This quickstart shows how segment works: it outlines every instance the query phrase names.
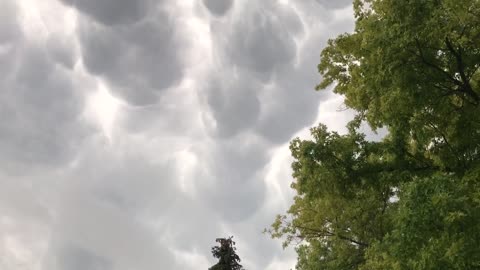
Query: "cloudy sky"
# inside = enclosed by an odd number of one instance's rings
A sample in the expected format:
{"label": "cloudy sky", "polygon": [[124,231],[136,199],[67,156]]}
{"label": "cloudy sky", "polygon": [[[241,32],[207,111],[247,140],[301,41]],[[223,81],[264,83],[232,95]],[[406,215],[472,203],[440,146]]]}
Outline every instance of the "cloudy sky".
{"label": "cloudy sky", "polygon": [[0,0],[0,241],[0,270],[113,270],[206,269],[216,262],[209,253],[216,237],[234,235],[243,265],[250,270],[290,269],[296,262],[292,249],[282,250],[280,242],[262,234],[277,214],[285,212],[292,199],[289,142],[293,137],[308,135],[308,128],[320,121],[341,132],[351,113],[343,110],[342,99],[328,91],[317,92],[313,90],[320,78],[316,71],[320,51],[329,38],[353,29],[352,7],[349,0],[84,0]]}

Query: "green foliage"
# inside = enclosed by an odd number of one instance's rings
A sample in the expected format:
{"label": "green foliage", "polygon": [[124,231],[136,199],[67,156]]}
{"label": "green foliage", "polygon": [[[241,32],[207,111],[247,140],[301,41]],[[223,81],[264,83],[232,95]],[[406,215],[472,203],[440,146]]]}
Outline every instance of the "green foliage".
{"label": "green foliage", "polygon": [[480,125],[479,101],[480,63],[480,2],[469,0],[439,0],[403,1],[390,0],[374,1],[357,1],[355,3],[355,11],[357,18],[355,32],[351,34],[344,34],[329,42],[329,46],[323,50],[319,71],[324,77],[317,89],[322,89],[336,82],[334,91],[345,96],[345,104],[358,111],[373,127],[387,126],[394,137],[406,147],[414,147],[413,152],[419,151],[439,165],[451,170],[464,170],[477,154],[472,149],[472,145],[480,146],[478,132]]}
{"label": "green foliage", "polygon": [[[312,140],[293,139],[290,147],[294,160],[292,165],[294,181],[291,186],[297,193],[293,204],[285,215],[279,215],[268,232],[273,238],[285,238],[284,246],[295,243],[298,256],[297,269],[480,269],[480,185],[480,1],[472,0],[354,0],[356,25],[354,33],[341,35],[330,41],[322,53],[318,68],[323,77],[317,89],[323,89],[333,84],[335,92],[344,96],[346,105],[357,111],[357,116],[349,125],[349,133],[342,135],[329,131],[323,124],[311,130]],[[373,128],[386,127],[390,134],[380,142],[369,142],[358,131],[361,121],[365,121]]]}
{"label": "green foliage", "polygon": [[220,261],[208,270],[243,270],[242,265],[240,265],[240,259],[236,252],[235,242],[232,240],[233,236],[228,238],[219,238],[215,241],[221,245],[217,246],[213,246],[211,251],[213,256]]}
{"label": "green foliage", "polygon": [[480,269],[480,232],[480,184],[478,180],[480,175],[476,172],[463,179],[459,179],[454,176],[436,175],[428,178],[418,179],[403,186],[392,229],[381,241],[377,241],[367,253],[367,263],[362,269],[469,269]]}

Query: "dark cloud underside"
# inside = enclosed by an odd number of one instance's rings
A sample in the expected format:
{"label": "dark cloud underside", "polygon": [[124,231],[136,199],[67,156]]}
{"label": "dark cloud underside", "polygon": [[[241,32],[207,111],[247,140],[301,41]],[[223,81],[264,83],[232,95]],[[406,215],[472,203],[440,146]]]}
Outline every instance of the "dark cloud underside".
{"label": "dark cloud underside", "polygon": [[[260,233],[284,207],[290,181],[289,158],[277,158],[277,153],[288,153],[288,140],[315,122],[320,106],[332,100],[333,94],[312,91],[319,79],[316,70],[320,51],[326,40],[339,32],[350,31],[352,21],[345,1],[266,1],[200,0],[196,1],[112,0],[52,0],[24,2],[4,0],[0,2],[0,133],[0,161],[3,165],[0,173],[0,245],[0,269],[12,269],[12,265],[22,265],[25,269],[44,270],[68,270],[193,269],[208,268],[213,262],[209,252],[216,237],[235,234],[246,269],[271,269],[283,261],[291,261],[292,253],[282,253],[281,244],[270,240]],[[335,124],[339,119],[326,119]]]}

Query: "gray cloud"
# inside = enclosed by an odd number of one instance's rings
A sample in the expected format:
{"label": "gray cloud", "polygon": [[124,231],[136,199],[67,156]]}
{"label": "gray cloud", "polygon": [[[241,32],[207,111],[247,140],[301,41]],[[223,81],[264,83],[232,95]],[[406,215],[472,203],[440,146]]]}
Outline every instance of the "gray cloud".
{"label": "gray cloud", "polygon": [[317,3],[328,9],[334,9],[343,8],[349,5],[352,5],[353,0],[337,0],[333,1],[329,0],[316,0]]}
{"label": "gray cloud", "polygon": [[74,65],[77,63],[78,57],[76,49],[76,45],[74,41],[74,37],[70,36],[53,35],[52,33],[48,38],[46,42],[46,47],[48,47],[48,55],[51,61],[58,63],[67,69],[74,69]]}
{"label": "gray cloud", "polygon": [[[242,6],[243,10],[232,19],[231,24],[226,23],[222,21],[212,22],[211,27],[215,46],[214,50],[225,66],[237,66],[250,72],[255,72],[260,79],[269,80],[277,67],[288,64],[294,59],[296,51],[296,45],[292,31],[295,32],[301,28],[295,13],[291,10],[287,11],[283,10],[276,4],[269,5],[265,3],[261,4],[252,3],[248,2],[246,5]],[[277,10],[282,10],[282,12],[276,13]]]}
{"label": "gray cloud", "polygon": [[[302,50],[297,53],[295,39],[304,38],[303,24],[299,18],[298,12],[290,7],[267,1],[261,5],[248,4],[231,21],[232,27],[226,27],[224,22],[213,22],[212,26],[217,55],[222,59],[221,66],[213,71],[214,77],[205,88],[208,103],[215,119],[218,134],[228,137],[253,128],[270,141],[276,143],[284,143],[299,129],[314,121],[319,103],[326,95],[315,93],[313,89],[320,79],[316,70],[320,55],[320,48],[327,38],[337,29],[350,30],[351,23],[343,25],[343,21],[330,20],[329,31],[313,30],[302,44]],[[298,8],[304,12],[311,12],[311,10],[305,10],[307,3],[303,3]],[[233,38],[224,38],[230,34]]]}
{"label": "gray cloud", "polygon": [[2,19],[2,24],[0,24],[0,63],[3,63],[0,66],[0,83],[5,81],[14,71],[14,67],[15,67],[19,48],[17,48],[19,44],[22,40],[21,30],[18,23],[19,23],[16,16],[17,14],[14,4],[13,4],[8,1],[2,1],[0,4],[0,16]]}
{"label": "gray cloud", "polygon": [[[303,33],[303,26],[296,12],[290,7],[267,1],[261,4],[247,3],[230,23],[212,21],[212,31],[216,55],[221,59],[220,66],[212,71],[213,76],[205,87],[204,93],[215,120],[217,134],[224,137],[232,136],[247,129],[251,129],[258,125],[260,129],[267,139],[279,143],[284,142],[296,129],[308,123],[308,115],[314,116],[311,112],[315,110],[318,100],[311,91],[297,91],[295,96],[291,95],[293,89],[305,87],[311,88],[312,82],[311,75],[306,81],[303,74],[316,74],[313,70],[286,67],[293,63],[297,55],[295,38],[300,37]],[[301,56],[305,59],[311,60],[311,54]],[[302,80],[290,80],[292,74]],[[290,78],[284,81],[276,81],[277,78]],[[285,118],[293,120],[286,123]]]}
{"label": "gray cloud", "polygon": [[80,145],[83,139],[91,131],[86,123],[82,121],[80,117],[84,105],[84,101],[75,82],[75,75],[70,71],[59,66],[49,58],[50,47],[41,47],[35,44],[28,44],[19,28],[14,28],[15,35],[2,35],[10,38],[3,41],[6,51],[0,55],[3,64],[0,85],[0,108],[2,120],[0,124],[0,144],[3,150],[0,156],[6,168],[12,168],[26,164],[30,166],[64,163],[71,159]]}
{"label": "gray cloud", "polygon": [[319,103],[325,99],[325,93],[318,93],[314,91],[314,87],[319,80],[319,76],[315,71],[319,56],[318,44],[321,37],[311,37],[304,46],[304,50],[299,56],[298,65],[285,68],[278,73],[278,79],[275,83],[269,90],[262,101],[265,107],[270,108],[264,111],[257,126],[259,132],[274,142],[281,143],[289,140],[296,131],[314,121],[316,117]]}
{"label": "gray cloud", "polygon": [[[325,44],[329,37],[334,36],[337,31],[342,32],[350,31],[353,23],[349,20],[339,19],[332,18],[327,25],[322,27],[323,31],[316,28],[311,29],[308,39],[304,40],[302,47],[298,54],[295,65],[290,65],[277,71],[277,79],[272,86],[267,89],[261,100],[264,107],[269,108],[264,110],[256,127],[258,132],[273,142],[279,143],[283,143],[289,140],[295,132],[307,125],[312,124],[317,116],[318,107],[321,102],[326,100],[331,97],[327,91],[315,92],[314,88],[321,79],[319,75],[316,71],[320,56],[321,49]],[[310,9],[308,3],[302,2],[298,8],[302,11],[303,16],[308,17],[310,12],[315,12]]]}
{"label": "gray cloud", "polygon": [[12,175],[11,171],[6,169],[4,165],[0,171],[0,184],[1,188],[0,193],[0,269],[16,269],[20,268],[29,269],[40,269],[45,250],[48,245],[48,238],[54,216],[54,211],[51,207],[51,202],[55,200],[58,190],[54,178],[61,174],[48,169],[44,170],[35,169],[31,166],[19,173]]}
{"label": "gray cloud", "polygon": [[264,86],[255,79],[257,78],[246,76],[239,76],[231,75],[225,72],[219,76],[212,78],[205,90],[207,102],[212,111],[216,125],[215,132],[222,137],[229,137],[237,134],[245,129],[251,128],[257,120],[260,112],[260,104],[257,96],[261,91]]}
{"label": "gray cloud", "polygon": [[0,4],[0,14],[2,18],[2,24],[0,24],[0,44],[4,45],[8,45],[11,41],[16,39],[20,30],[18,24],[16,15],[17,13],[14,4],[7,1],[2,1]]}
{"label": "gray cloud", "polygon": [[[201,124],[200,117],[201,113],[197,107],[196,96],[192,94],[191,89],[183,89],[174,88],[165,91],[157,103],[148,106],[136,107],[123,106],[119,111],[117,115],[117,127],[125,130],[130,133],[146,133],[152,136],[173,137],[178,140],[187,140],[189,141],[198,136],[203,132],[202,127],[198,126]],[[174,99],[175,103],[172,102]]]}
{"label": "gray cloud", "polygon": [[[53,240],[56,245],[52,245],[50,250],[52,258],[60,261],[65,260],[64,245],[70,243],[81,246],[97,257],[105,258],[102,261],[109,261],[114,265],[113,269],[124,270],[135,268],[150,270],[156,269],[160,266],[171,267],[173,263],[170,252],[160,242],[154,231],[142,224],[139,219],[110,207],[84,193],[82,198],[75,196],[67,201],[63,201],[65,205],[60,217],[61,219],[53,236]],[[53,269],[64,270],[59,267]]]}
{"label": "gray cloud", "polygon": [[110,261],[104,258],[94,254],[80,247],[72,245],[67,245],[61,249],[61,254],[59,257],[58,265],[58,269],[69,270],[83,270],[87,269],[92,270],[106,270],[113,269],[112,265]]}
{"label": "gray cloud", "polygon": [[166,209],[164,215],[169,217],[170,222],[166,225],[166,234],[169,240],[173,242],[176,249],[187,251],[196,251],[201,255],[213,261],[210,254],[210,247],[214,245],[214,240],[222,235],[222,225],[220,221],[222,218],[215,209],[201,201],[196,197],[192,198],[183,194],[178,194],[176,199],[170,208]]}
{"label": "gray cloud", "polygon": [[[48,251],[48,258],[45,263],[45,268],[62,270],[91,269],[109,269],[124,270],[139,268],[147,270],[156,269],[160,266],[172,269],[174,262],[166,243],[161,242],[164,237],[156,232],[162,228],[150,224],[170,222],[161,216],[172,203],[176,193],[172,176],[173,170],[169,162],[154,164],[137,151],[133,150],[120,153],[107,149],[101,150],[101,143],[93,141],[85,150],[78,162],[78,166],[66,176],[69,181],[62,184],[58,191],[62,194],[59,198],[54,228],[51,235],[51,244]],[[104,166],[97,166],[108,161]]]}
{"label": "gray cloud", "polygon": [[203,0],[203,2],[205,6],[212,14],[219,16],[224,15],[231,7],[233,3],[233,0]]}
{"label": "gray cloud", "polygon": [[[247,219],[256,212],[260,208],[265,196],[265,187],[262,181],[262,170],[267,158],[266,152],[267,146],[264,142],[246,136],[245,137],[223,142],[218,142],[216,147],[212,146],[208,148],[208,154],[203,152],[202,160],[206,161],[202,165],[206,167],[209,174],[204,176],[203,184],[197,186],[201,199],[209,204],[211,208],[220,213],[223,219],[232,222],[236,222]],[[209,182],[208,176],[214,176]]]}
{"label": "gray cloud", "polygon": [[[77,175],[88,179],[78,183],[80,187],[74,187],[72,191],[79,189],[85,189],[98,202],[128,213],[135,214],[140,214],[145,210],[155,211],[167,207],[174,200],[174,195],[177,191],[175,187],[175,165],[173,160],[168,160],[157,163],[152,163],[148,158],[133,150],[124,152],[120,157],[109,151],[102,152],[91,149],[92,153],[81,160],[81,167],[77,168]],[[101,167],[101,172],[95,165],[104,160],[108,160],[109,164]],[[142,214],[148,215],[148,211]]]}
{"label": "gray cloud", "polygon": [[0,135],[2,143],[3,155],[7,155],[9,159],[17,158],[23,162],[44,163],[65,161],[74,152],[86,131],[76,124],[82,124],[78,119],[83,108],[82,99],[76,94],[70,77],[67,71],[59,69],[48,62],[44,51],[33,48],[25,48],[17,61],[18,72],[13,79],[4,81],[2,86],[4,90],[0,101],[5,119],[0,124]]}
{"label": "gray cloud", "polygon": [[[314,93],[313,88],[319,80],[316,70],[320,51],[327,38],[351,28],[351,19],[342,19],[343,12],[328,13],[328,7],[319,5],[315,0],[297,1],[281,4],[277,1],[225,1],[169,2],[167,11],[163,1],[60,0],[80,12],[74,33],[68,34],[47,30],[41,34],[21,32],[29,25],[29,17],[17,14],[15,1],[0,1],[0,62],[0,116],[4,117],[0,124],[0,160],[4,165],[0,171],[0,213],[0,255],[9,259],[0,261],[0,268],[10,269],[21,262],[30,270],[33,262],[42,270],[103,269],[107,270],[154,269],[186,269],[192,266],[178,260],[200,260],[201,265],[214,262],[209,251],[216,237],[235,235],[244,265],[249,269],[265,269],[273,262],[294,255],[282,253],[281,245],[260,233],[273,219],[275,214],[283,212],[282,197],[273,186],[277,184],[286,189],[291,181],[288,168],[290,160],[270,164],[275,153],[284,148],[291,137],[314,122],[320,104],[331,99],[332,95]],[[96,79],[104,83],[113,95],[124,100],[115,116],[111,137],[105,138],[85,122],[83,113],[88,96],[97,90]],[[29,260],[15,257],[12,246],[26,253]],[[204,62],[191,64],[189,56],[193,54]],[[269,175],[273,167],[286,172],[273,176]],[[41,14],[33,1],[31,14]],[[279,179],[273,184],[265,180],[267,176]],[[202,36],[209,26],[212,36]],[[196,33],[194,40],[184,33]],[[45,0],[47,8],[53,1]]]}
{"label": "gray cloud", "polygon": [[62,0],[65,4],[73,6],[82,12],[90,16],[94,19],[107,25],[121,24],[134,23],[144,18],[148,13],[155,6],[155,2],[150,0],[138,0],[134,1],[126,0]]}
{"label": "gray cloud", "polygon": [[103,78],[111,87],[113,92],[133,105],[146,105],[156,103],[160,92],[179,83],[183,75],[183,69],[180,57],[182,45],[177,40],[174,23],[170,20],[165,12],[158,10],[155,15],[147,18],[135,24],[116,26],[106,26],[82,19],[80,25],[80,42],[84,63],[90,72]]}

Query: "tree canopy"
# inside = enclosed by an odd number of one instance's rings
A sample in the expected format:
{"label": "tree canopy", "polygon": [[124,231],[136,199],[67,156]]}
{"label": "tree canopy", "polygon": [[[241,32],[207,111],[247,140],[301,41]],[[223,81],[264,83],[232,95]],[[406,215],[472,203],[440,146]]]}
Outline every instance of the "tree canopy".
{"label": "tree canopy", "polygon": [[235,243],[232,236],[227,238],[217,238],[216,241],[220,246],[214,246],[211,251],[213,256],[220,261],[208,270],[243,270],[242,266],[240,263],[241,259],[239,257],[236,253]]}
{"label": "tree canopy", "polygon": [[[356,117],[348,126],[349,133],[342,135],[330,131],[322,124],[311,129],[312,140],[293,139],[290,146],[294,161],[292,165],[294,181],[291,186],[297,192],[293,204],[285,215],[279,215],[269,231],[273,238],[286,237],[285,246],[295,242],[298,256],[297,269],[480,269],[480,152],[480,0],[354,0],[355,30],[332,39],[322,53],[318,68],[322,78],[317,90],[333,86],[334,92],[343,95],[347,106],[356,111]],[[389,133],[383,140],[376,142],[369,141],[357,130],[364,121],[374,129],[385,127]]]}

